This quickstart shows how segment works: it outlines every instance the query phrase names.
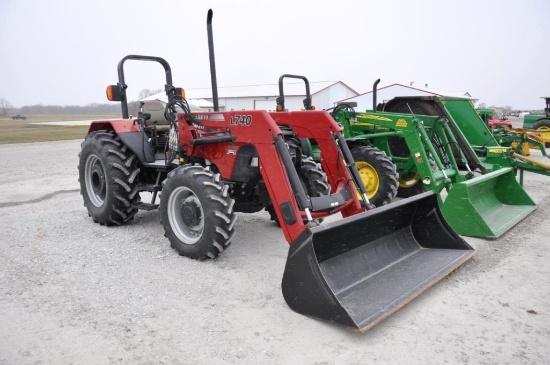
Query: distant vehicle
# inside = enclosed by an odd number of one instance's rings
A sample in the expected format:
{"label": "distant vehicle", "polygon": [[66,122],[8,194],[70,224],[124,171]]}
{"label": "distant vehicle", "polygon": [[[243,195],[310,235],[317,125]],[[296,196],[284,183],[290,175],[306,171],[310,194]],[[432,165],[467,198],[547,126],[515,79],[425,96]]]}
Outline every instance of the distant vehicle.
{"label": "distant vehicle", "polygon": [[476,109],[477,113],[481,118],[490,128],[494,129],[498,126],[509,128],[512,128],[512,122],[505,116],[501,113],[497,113],[492,109]]}
{"label": "distant vehicle", "polygon": [[542,97],[546,102],[546,106],[544,110],[544,114],[535,114],[535,113],[524,116],[524,121],[523,128],[527,128],[531,129],[544,131],[546,133],[550,133],[550,97]]}
{"label": "distant vehicle", "polygon": [[[543,138],[550,139],[550,96],[542,97],[545,101],[544,114],[531,114],[524,116],[524,121],[523,128],[527,128],[535,130],[542,134]],[[546,142],[546,148],[550,147],[550,142]]]}
{"label": "distant vehicle", "polygon": [[510,128],[512,127],[512,122],[505,116],[501,113],[495,113],[494,115],[490,116],[487,122],[490,127],[494,129],[498,126]]}
{"label": "distant vehicle", "polygon": [[27,117],[19,114],[17,115],[12,116],[12,120],[20,119],[25,120],[27,119]]}

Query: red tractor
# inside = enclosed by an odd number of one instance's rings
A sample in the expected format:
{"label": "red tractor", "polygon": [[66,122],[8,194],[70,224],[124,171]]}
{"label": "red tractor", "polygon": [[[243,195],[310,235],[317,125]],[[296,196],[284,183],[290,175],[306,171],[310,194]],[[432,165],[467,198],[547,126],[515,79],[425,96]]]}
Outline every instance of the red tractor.
{"label": "red tractor", "polygon": [[498,113],[491,109],[477,109],[476,111],[482,120],[492,129],[502,128],[511,129],[512,127],[512,122],[502,113]]}
{"label": "red tractor", "polygon": [[[171,68],[163,58],[149,56],[126,56],[118,64],[119,83],[107,88],[108,100],[121,102],[123,119],[93,122],[82,145],[79,166],[81,193],[90,216],[101,225],[119,225],[130,221],[138,210],[159,210],[166,237],[181,255],[197,259],[215,258],[228,247],[237,226],[235,212],[253,213],[266,208],[274,213],[290,245],[290,249],[282,284],[284,297],[291,308],[300,313],[347,326],[362,331],[375,325],[471,257],[474,251],[442,219],[435,194],[427,193],[396,203],[370,210],[367,194],[342,134],[342,129],[326,111],[269,112],[262,110],[201,112],[192,110],[182,90],[172,85]],[[165,69],[168,103],[161,109],[157,102],[143,103],[136,119],[129,118],[123,67],[126,60],[158,61]],[[322,157],[319,165],[302,153],[299,144],[291,141],[300,138],[316,139]],[[211,23],[213,13],[209,10],[208,24],[214,107],[218,111]],[[343,220],[311,228],[310,222],[341,212]],[[140,192],[152,192],[152,202],[141,202]],[[160,205],[155,202],[160,191]]]}
{"label": "red tractor", "polygon": [[512,122],[505,116],[501,113],[496,113],[488,118],[488,125],[493,129],[497,128],[497,126],[504,127],[509,129],[512,128]]}

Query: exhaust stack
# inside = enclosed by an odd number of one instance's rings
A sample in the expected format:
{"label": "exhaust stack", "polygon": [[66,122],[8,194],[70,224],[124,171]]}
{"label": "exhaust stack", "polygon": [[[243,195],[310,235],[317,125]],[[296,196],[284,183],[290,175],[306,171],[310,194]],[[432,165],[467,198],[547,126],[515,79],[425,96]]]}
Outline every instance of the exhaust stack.
{"label": "exhaust stack", "polygon": [[218,95],[217,84],[216,70],[215,66],[214,45],[213,40],[212,21],[213,13],[212,9],[209,9],[207,15],[207,23],[208,45],[209,51],[210,69],[212,90],[212,94],[214,107],[214,111],[219,111]]}
{"label": "exhaust stack", "polygon": [[373,112],[376,112],[377,110],[377,86],[381,80],[379,79],[378,79],[374,82],[373,87]]}

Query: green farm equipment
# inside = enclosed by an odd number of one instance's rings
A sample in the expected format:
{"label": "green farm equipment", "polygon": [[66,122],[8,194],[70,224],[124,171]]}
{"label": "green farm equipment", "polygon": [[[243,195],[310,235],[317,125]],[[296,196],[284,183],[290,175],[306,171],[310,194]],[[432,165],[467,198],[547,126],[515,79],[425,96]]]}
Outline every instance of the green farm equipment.
{"label": "green farm equipment", "polygon": [[545,111],[545,115],[525,115],[524,118],[523,128],[535,130],[540,133],[545,140],[546,144],[546,147],[550,147],[550,97],[544,97],[546,104]]}
{"label": "green farm equipment", "polygon": [[[375,147],[385,152],[397,167],[400,188],[407,197],[428,190],[436,192],[443,215],[450,226],[460,235],[493,238],[499,237],[535,209],[535,204],[515,179],[514,170],[510,167],[500,168],[490,172],[486,169],[464,137],[451,121],[443,117],[382,112],[369,112],[352,114],[347,108],[337,107],[332,114],[347,133],[346,140],[351,150],[362,145]],[[466,168],[465,172],[459,167],[463,164]]]}
{"label": "green farm equipment", "polygon": [[457,137],[459,130],[465,139],[464,145],[469,143],[479,160],[481,165],[485,171],[495,171],[507,167],[519,170],[520,184],[523,184],[523,172],[527,171],[550,176],[550,164],[528,157],[530,147],[535,147],[541,151],[542,156],[548,157],[545,147],[545,139],[537,132],[531,130],[499,128],[492,130],[482,119],[469,100],[464,98],[460,98],[413,96],[415,97],[397,97],[379,106],[379,109],[387,112],[408,113],[416,115],[442,117],[449,121],[454,128],[453,132]]}
{"label": "green farm equipment", "polygon": [[[541,129],[537,130],[531,129],[535,123],[534,120],[528,123],[531,128],[519,128],[513,127],[512,122],[504,116],[500,116],[494,109],[475,109],[478,115],[492,131],[499,144],[503,146],[512,147],[517,152],[528,157],[531,154],[530,149],[536,149],[541,150],[541,145],[550,146],[550,122],[546,126],[542,123],[536,127]],[[529,119],[540,119],[545,117],[544,116],[529,116]],[[543,155],[547,155],[543,149]],[[470,122],[475,123],[475,120]]]}

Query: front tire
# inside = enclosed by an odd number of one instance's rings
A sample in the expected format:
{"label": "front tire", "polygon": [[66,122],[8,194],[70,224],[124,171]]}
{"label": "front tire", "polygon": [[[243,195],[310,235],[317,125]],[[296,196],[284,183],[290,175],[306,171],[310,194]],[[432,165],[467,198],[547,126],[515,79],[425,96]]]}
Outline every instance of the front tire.
{"label": "front tire", "polygon": [[414,172],[415,173],[404,173],[400,174],[399,181],[399,187],[397,193],[397,197],[403,198],[407,198],[425,192],[425,188],[423,182],[422,182],[418,173]]}
{"label": "front tire", "polygon": [[80,191],[89,214],[95,222],[104,225],[121,225],[134,218],[138,210],[133,205],[141,201],[137,187],[139,170],[139,161],[136,155],[123,144],[119,137],[110,131],[96,131],[89,134],[81,145],[81,152],[79,156],[79,173]]}
{"label": "front tire", "polygon": [[163,187],[160,204],[161,222],[165,231],[165,235],[171,243],[171,247],[175,249],[180,255],[201,260],[209,258],[214,259],[229,246],[233,235],[236,218],[233,210],[234,200],[228,196],[228,186],[224,185],[219,174],[215,174],[199,165],[189,165],[180,167],[170,172],[167,179],[163,183]]}
{"label": "front tire", "polygon": [[[421,180],[420,175],[414,170],[412,171],[400,171],[398,180],[399,186],[397,193],[397,197],[406,198],[420,194],[426,191],[426,188],[424,184]],[[430,168],[434,173],[438,170],[437,166],[433,158],[429,157]]]}
{"label": "front tire", "polygon": [[385,153],[376,148],[365,146],[357,146],[352,149],[351,152],[362,180],[367,190],[367,196],[371,204],[375,206],[380,206],[388,204],[393,200],[397,193],[398,185],[398,178],[396,168],[391,159],[387,157]]}

